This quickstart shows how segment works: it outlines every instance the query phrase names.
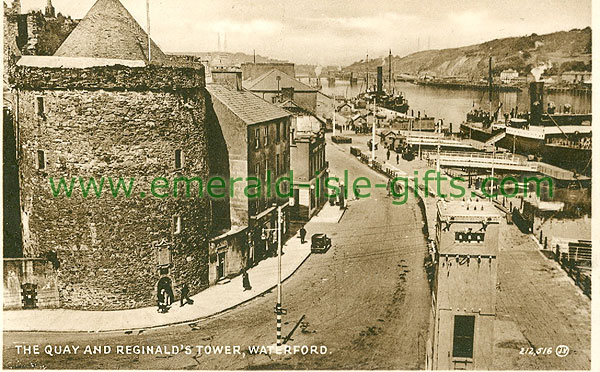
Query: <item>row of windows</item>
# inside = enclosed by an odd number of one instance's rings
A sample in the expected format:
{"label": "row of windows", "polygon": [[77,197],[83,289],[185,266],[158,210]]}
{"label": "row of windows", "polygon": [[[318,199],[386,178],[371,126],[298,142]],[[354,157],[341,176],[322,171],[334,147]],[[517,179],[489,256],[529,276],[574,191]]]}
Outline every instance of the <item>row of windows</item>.
{"label": "row of windows", "polygon": [[289,160],[287,151],[283,156],[280,154],[276,154],[275,159],[275,165],[274,169],[269,167],[269,157],[265,155],[264,160],[260,160],[256,161],[255,165],[254,174],[256,177],[260,177],[265,181],[267,177],[267,170],[271,170],[271,177],[276,178],[286,172],[287,172],[286,164],[288,164]]}
{"label": "row of windows", "polygon": [[455,232],[455,241],[458,242],[482,242],[484,241],[485,233],[483,232]]}
{"label": "row of windows", "polygon": [[[256,128],[254,134],[255,150],[269,145],[269,125],[260,128]],[[275,124],[276,134],[275,143],[279,143],[288,136],[288,130],[285,120],[281,122]]]}
{"label": "row of windows", "polygon": [[[174,153],[174,166],[176,170],[182,169],[184,166],[184,155],[182,149],[177,149]],[[46,155],[44,150],[37,150],[37,167],[40,171],[46,169],[47,162],[46,159]]]}
{"label": "row of windows", "polygon": [[316,172],[317,172],[325,168],[325,152],[322,150],[316,153],[311,159],[309,166],[309,172],[311,178]]}

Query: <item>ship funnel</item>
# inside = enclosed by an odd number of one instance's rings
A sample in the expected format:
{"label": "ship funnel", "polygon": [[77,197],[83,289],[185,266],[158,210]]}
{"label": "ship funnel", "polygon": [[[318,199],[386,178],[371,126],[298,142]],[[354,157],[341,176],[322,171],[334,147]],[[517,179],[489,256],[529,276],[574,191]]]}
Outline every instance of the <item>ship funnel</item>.
{"label": "ship funnel", "polygon": [[382,92],[383,90],[383,66],[378,66],[377,69],[377,90],[378,92]]}
{"label": "ship funnel", "polygon": [[544,107],[544,97],[543,92],[544,86],[544,82],[541,81],[531,82],[529,87],[530,103],[530,125],[540,125]]}

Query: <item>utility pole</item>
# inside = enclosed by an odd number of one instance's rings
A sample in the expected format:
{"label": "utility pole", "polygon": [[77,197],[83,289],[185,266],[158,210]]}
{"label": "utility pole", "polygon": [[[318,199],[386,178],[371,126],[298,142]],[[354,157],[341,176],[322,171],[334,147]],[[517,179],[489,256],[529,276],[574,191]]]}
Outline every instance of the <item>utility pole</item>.
{"label": "utility pole", "polygon": [[151,32],[150,25],[150,0],[147,0],[146,2],[147,20],[147,24],[148,44],[148,61],[150,64],[151,60],[151,41],[150,30]]}
{"label": "utility pole", "polygon": [[333,136],[337,135],[336,134],[336,107],[335,96],[335,92],[333,95]]}
{"label": "utility pole", "polygon": [[376,98],[374,98],[373,101],[373,114],[372,133],[372,141],[371,145],[372,149],[372,161],[375,161],[375,135],[376,130],[375,126],[376,122],[376,115],[375,113],[376,109]]}

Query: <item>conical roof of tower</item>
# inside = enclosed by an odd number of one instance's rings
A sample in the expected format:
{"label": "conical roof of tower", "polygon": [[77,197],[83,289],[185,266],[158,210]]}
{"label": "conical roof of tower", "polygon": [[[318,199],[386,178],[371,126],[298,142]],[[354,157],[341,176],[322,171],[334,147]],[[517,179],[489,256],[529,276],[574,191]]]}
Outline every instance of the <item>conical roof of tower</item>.
{"label": "conical roof of tower", "polygon": [[[148,35],[119,0],[98,0],[92,7],[55,53],[55,56],[103,58],[133,60],[142,60],[148,63]],[[167,58],[157,45],[151,40],[151,57],[152,63],[159,63],[166,62]]]}

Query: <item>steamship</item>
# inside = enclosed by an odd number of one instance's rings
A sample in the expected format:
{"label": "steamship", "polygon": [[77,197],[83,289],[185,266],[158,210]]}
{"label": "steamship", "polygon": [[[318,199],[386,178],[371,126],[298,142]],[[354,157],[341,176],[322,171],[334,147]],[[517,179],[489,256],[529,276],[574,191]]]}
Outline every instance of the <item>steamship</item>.
{"label": "steamship", "polygon": [[392,78],[392,60],[391,49],[390,51],[388,63],[389,71],[388,81],[390,85],[387,92],[383,88],[383,66],[377,66],[377,86],[375,91],[369,91],[368,82],[366,92],[359,94],[359,99],[362,99],[369,103],[375,101],[376,104],[387,109],[404,114],[408,113],[409,107],[408,101],[405,97],[403,93],[397,94],[392,86],[393,79]]}
{"label": "steamship", "polygon": [[530,109],[529,113],[517,113],[512,110],[509,118],[498,118],[499,107],[493,114],[482,110],[476,110],[468,113],[466,122],[461,124],[461,134],[464,138],[468,138],[483,142],[488,145],[495,145],[513,152],[543,161],[574,172],[587,175],[591,175],[592,137],[591,114],[578,114],[572,113],[569,105],[565,105],[559,110],[548,104],[548,110],[544,111],[544,82],[532,82],[529,87]]}

